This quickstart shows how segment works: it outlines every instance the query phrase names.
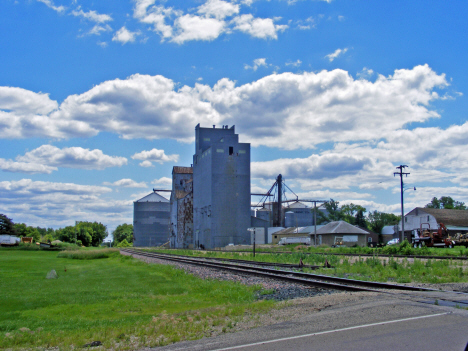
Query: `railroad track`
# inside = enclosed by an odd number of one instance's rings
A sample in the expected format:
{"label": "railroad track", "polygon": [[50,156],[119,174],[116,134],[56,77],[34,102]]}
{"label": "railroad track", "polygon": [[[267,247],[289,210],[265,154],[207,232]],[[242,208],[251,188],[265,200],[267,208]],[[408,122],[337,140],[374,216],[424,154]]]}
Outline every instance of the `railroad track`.
{"label": "railroad track", "polygon": [[[443,260],[448,259],[464,260],[468,260],[468,256],[438,256],[416,255],[401,255],[379,254],[367,254],[337,253],[329,253],[331,252],[323,253],[313,253],[305,252],[302,254],[309,255],[323,255],[340,256],[363,257],[383,257],[404,258],[408,258],[431,259],[439,259]],[[256,254],[287,254],[300,253],[302,252],[280,251],[260,251],[259,252],[257,248]],[[232,250],[217,250],[205,249],[201,251],[216,252],[247,253],[252,251]]]}
{"label": "railroad track", "polygon": [[[299,269],[304,268],[315,269],[324,268],[323,266],[315,265],[307,265],[279,263],[274,263],[257,261],[247,260],[230,259],[226,258],[206,257],[201,258],[202,257],[193,257],[167,253],[163,253],[162,255],[177,257],[192,258],[196,259],[199,258],[210,261],[224,261],[236,263],[253,264],[260,266],[273,267],[277,267],[290,268],[292,269],[297,268]],[[137,248],[137,250],[133,249],[134,251],[141,252],[146,252]]]}
{"label": "railroad track", "polygon": [[227,259],[199,258],[168,254],[153,253],[140,250],[130,249],[120,249],[122,251],[130,254],[182,263],[208,267],[216,269],[227,270],[236,273],[254,275],[311,286],[327,289],[350,291],[366,291],[383,293],[395,295],[399,298],[414,299],[420,302],[452,306],[468,307],[468,294],[463,292],[445,291],[424,288],[411,286],[368,281],[363,281],[287,270],[277,268],[297,268],[297,265],[286,265],[282,264],[280,267],[272,268],[270,262],[267,267],[261,263],[254,261],[231,260]]}

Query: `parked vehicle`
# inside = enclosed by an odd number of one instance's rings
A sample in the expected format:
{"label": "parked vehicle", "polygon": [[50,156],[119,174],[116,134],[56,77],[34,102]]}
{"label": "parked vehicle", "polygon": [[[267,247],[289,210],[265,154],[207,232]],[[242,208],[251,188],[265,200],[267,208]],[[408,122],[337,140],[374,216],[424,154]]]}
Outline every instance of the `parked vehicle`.
{"label": "parked vehicle", "polygon": [[397,238],[393,238],[395,239],[390,239],[392,240],[388,241],[386,245],[394,245],[399,244],[399,239]]}
{"label": "parked vehicle", "polygon": [[282,237],[278,243],[279,245],[296,244],[301,244],[310,245],[311,242],[310,237],[288,237],[290,238]]}
{"label": "parked vehicle", "polygon": [[3,246],[15,246],[19,244],[20,240],[20,238],[15,236],[9,235],[0,235],[0,245]]}
{"label": "parked vehicle", "polygon": [[414,230],[412,234],[412,244],[415,248],[419,247],[420,248],[424,246],[431,247],[444,247],[451,248],[455,245],[455,241],[450,238],[446,227],[443,223],[439,223],[439,227],[437,232],[431,231],[429,223],[421,223],[419,230]]}

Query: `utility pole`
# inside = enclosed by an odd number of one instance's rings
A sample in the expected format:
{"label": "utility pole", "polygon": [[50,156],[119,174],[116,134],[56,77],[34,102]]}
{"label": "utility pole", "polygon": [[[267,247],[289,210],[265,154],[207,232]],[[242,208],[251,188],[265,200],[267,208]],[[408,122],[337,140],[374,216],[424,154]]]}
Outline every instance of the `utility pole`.
{"label": "utility pole", "polygon": [[256,239],[256,229],[254,228],[253,234],[254,232],[253,249],[253,257],[255,257],[255,253]]}
{"label": "utility pole", "polygon": [[403,175],[407,176],[411,173],[407,173],[403,172],[405,168],[409,166],[405,165],[401,165],[397,167],[395,168],[399,169],[399,172],[394,172],[394,176],[397,175],[401,176],[400,177],[401,193],[401,215],[402,227],[401,234],[400,243],[402,243],[404,239],[404,202],[403,195],[404,191],[403,186]]}
{"label": "utility pole", "polygon": [[317,218],[317,212],[316,214],[317,209],[316,205],[316,201],[314,201],[314,247],[316,247],[317,231],[317,222],[316,224]]}
{"label": "utility pole", "polygon": [[315,203],[314,204],[314,247],[318,246],[317,245],[317,208],[317,202],[319,202],[323,204],[318,207],[320,207],[327,201],[323,200],[312,200],[311,202]]}
{"label": "utility pole", "polygon": [[282,196],[283,190],[282,185],[282,176],[283,175],[279,174],[276,181],[277,182],[278,198],[278,205],[277,212],[279,227],[282,227],[283,222],[282,221]]}

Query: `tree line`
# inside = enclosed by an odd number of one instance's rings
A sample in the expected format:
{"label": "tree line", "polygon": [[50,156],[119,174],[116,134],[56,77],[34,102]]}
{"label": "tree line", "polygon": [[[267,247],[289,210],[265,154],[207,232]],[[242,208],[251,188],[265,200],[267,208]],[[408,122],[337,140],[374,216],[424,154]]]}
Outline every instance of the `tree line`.
{"label": "tree line", "polygon": [[75,226],[68,226],[58,229],[37,227],[29,226],[24,223],[15,223],[4,214],[0,214],[0,234],[14,235],[20,237],[32,237],[35,242],[51,242],[57,240],[69,243],[75,243],[80,246],[84,246],[88,247],[93,246],[98,247],[108,235],[107,226],[101,223],[84,221],[82,222],[77,222]]}
{"label": "tree line", "polygon": [[394,214],[377,211],[372,211],[365,215],[367,211],[365,207],[352,203],[340,206],[338,201],[331,199],[323,205],[326,210],[326,214],[321,211],[317,211],[317,224],[324,224],[329,222],[342,220],[351,224],[373,231],[374,233],[381,234],[383,227],[389,225],[397,225],[402,217]]}

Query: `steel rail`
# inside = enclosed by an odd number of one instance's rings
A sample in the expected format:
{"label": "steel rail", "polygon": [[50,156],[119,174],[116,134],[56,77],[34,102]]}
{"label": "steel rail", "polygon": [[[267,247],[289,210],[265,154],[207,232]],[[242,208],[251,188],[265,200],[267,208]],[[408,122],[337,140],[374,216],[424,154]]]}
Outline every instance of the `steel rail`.
{"label": "steel rail", "polygon": [[[405,255],[380,254],[378,253],[374,254],[370,254],[336,253],[319,253],[303,252],[303,254],[308,255],[327,255],[359,257],[382,257],[391,258],[389,257],[398,258],[408,258],[431,259],[449,259],[464,260],[468,260],[468,256],[437,256],[415,255]],[[286,254],[299,253],[301,252],[283,251],[258,251],[257,247],[256,254]],[[219,250],[205,249],[200,251],[217,252],[227,252],[244,253],[248,253],[251,251],[243,250]],[[169,250],[177,250],[175,249],[166,249]]]}
{"label": "steel rail", "polygon": [[[323,288],[345,290],[382,292],[374,289],[383,289],[394,290],[439,292],[440,290],[409,286],[384,283],[379,282],[363,281],[351,279],[328,276],[309,273],[297,272],[258,267],[236,264],[206,262],[204,258],[192,258],[192,257],[163,254],[143,252],[139,250],[129,249],[121,249],[121,251],[142,256],[151,257],[180,262],[208,266],[213,268],[224,269],[245,273],[266,276],[276,279],[286,280],[309,285],[319,286]],[[254,264],[257,262],[253,261],[249,264]]]}
{"label": "steel rail", "polygon": [[169,256],[162,254],[149,253],[127,249],[121,249],[121,251],[137,255],[154,258],[158,258],[166,260],[188,264],[191,264],[232,271],[237,273],[241,273],[260,276],[280,280],[323,288],[330,289],[353,291],[369,291],[376,292],[376,290],[368,288],[340,284],[316,280],[317,281],[296,277],[294,276],[294,272],[290,271],[283,271],[265,268],[250,266],[244,266],[236,264],[225,264],[217,262],[205,262],[200,259],[198,260],[190,258],[183,258],[175,256]]}
{"label": "steel rail", "polygon": [[[190,256],[180,255],[169,253],[163,253],[151,252],[151,253],[168,255],[171,256],[181,257],[198,258],[207,260],[222,261],[235,262],[239,263],[254,264],[262,266],[282,267],[287,268],[305,268],[314,269],[324,268],[323,266],[313,265],[307,265],[279,263],[265,262],[260,261],[244,260],[232,259],[228,258],[210,257],[206,257]],[[149,252],[147,251],[138,251],[142,249],[137,249],[138,252]]]}

